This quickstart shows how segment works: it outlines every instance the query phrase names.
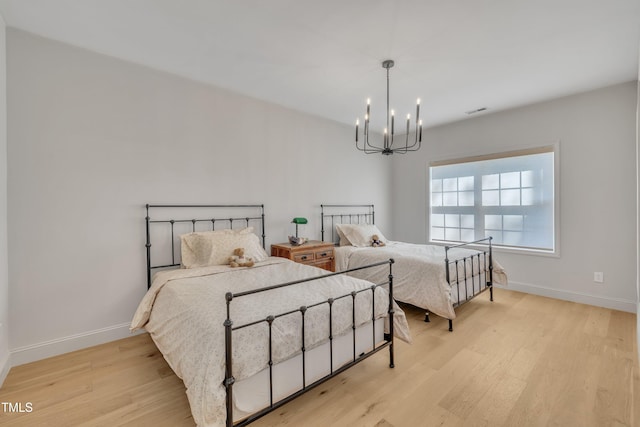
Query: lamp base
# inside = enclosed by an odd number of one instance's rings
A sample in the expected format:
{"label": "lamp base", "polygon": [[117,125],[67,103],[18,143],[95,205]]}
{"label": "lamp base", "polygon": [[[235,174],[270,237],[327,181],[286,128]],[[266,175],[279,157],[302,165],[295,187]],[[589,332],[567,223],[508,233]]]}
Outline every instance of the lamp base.
{"label": "lamp base", "polygon": [[290,244],[294,246],[299,246],[307,242],[309,240],[308,239],[304,237],[290,236],[288,238]]}

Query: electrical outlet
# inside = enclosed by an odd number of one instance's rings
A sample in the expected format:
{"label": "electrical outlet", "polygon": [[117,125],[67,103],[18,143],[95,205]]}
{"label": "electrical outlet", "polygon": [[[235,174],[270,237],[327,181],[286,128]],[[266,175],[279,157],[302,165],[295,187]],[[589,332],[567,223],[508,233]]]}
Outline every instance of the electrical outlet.
{"label": "electrical outlet", "polygon": [[604,281],[604,277],[603,272],[594,272],[594,282],[599,283],[603,283]]}

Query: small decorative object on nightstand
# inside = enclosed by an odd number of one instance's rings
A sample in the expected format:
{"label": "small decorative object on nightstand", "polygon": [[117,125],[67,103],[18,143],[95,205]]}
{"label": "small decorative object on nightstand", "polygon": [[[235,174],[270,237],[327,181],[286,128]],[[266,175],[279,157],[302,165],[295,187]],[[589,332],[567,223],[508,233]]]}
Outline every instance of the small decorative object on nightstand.
{"label": "small decorative object on nightstand", "polygon": [[321,268],[331,271],[335,271],[335,266],[334,251],[335,245],[330,242],[315,241],[311,240],[302,245],[295,246],[290,243],[271,244],[271,255],[274,256],[287,258],[296,262]]}

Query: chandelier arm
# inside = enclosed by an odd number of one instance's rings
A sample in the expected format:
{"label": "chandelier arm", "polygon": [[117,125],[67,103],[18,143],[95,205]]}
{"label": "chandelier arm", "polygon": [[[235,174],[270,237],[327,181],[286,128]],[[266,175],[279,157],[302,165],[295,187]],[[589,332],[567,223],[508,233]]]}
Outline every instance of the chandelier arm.
{"label": "chandelier arm", "polygon": [[364,152],[366,154],[372,154],[380,152],[380,150],[372,150],[365,147],[366,148],[361,148],[357,146],[357,149],[360,151]]}
{"label": "chandelier arm", "polygon": [[369,142],[369,136],[368,133],[366,139],[365,137],[366,146],[370,147],[370,149],[375,150],[382,151],[382,148],[376,146],[370,143]]}
{"label": "chandelier arm", "polygon": [[406,147],[408,149],[415,147],[418,142],[417,140],[410,145],[407,144]]}
{"label": "chandelier arm", "polygon": [[[367,146],[374,150],[379,148],[369,143],[369,120],[367,120],[365,125],[365,129],[364,144],[363,144],[365,151]],[[367,108],[367,111],[369,111],[369,105]]]}
{"label": "chandelier arm", "polygon": [[370,148],[363,144],[363,145],[362,149],[356,142],[356,147],[358,150],[363,152],[367,154],[371,154],[376,153],[381,151],[376,147],[374,147]]}
{"label": "chandelier arm", "polygon": [[[405,146],[398,147],[394,149],[392,149],[394,153],[396,152],[403,153],[409,151],[417,151],[420,149],[421,145],[421,138],[418,137],[418,130],[416,130],[416,138],[414,142],[410,145],[408,143],[410,132],[406,134],[405,142]],[[413,148],[417,146],[417,148]]]}
{"label": "chandelier arm", "polygon": [[416,148],[416,144],[414,144],[408,147],[407,150],[408,151],[418,151],[421,147],[421,142],[419,141]]}
{"label": "chandelier arm", "polygon": [[356,145],[359,150],[364,152],[366,154],[372,154],[381,152],[381,149],[372,145],[368,142],[368,132],[365,137],[363,143],[363,147],[362,149],[360,148]]}
{"label": "chandelier arm", "polygon": [[377,148],[371,149],[364,148],[366,149],[362,150],[365,154],[373,154],[378,153],[381,151]]}
{"label": "chandelier arm", "polygon": [[[405,147],[407,151],[416,151],[420,149],[420,143],[418,142],[417,144],[415,143],[406,147]],[[417,148],[413,148],[417,146]]]}
{"label": "chandelier arm", "polygon": [[422,136],[421,134],[422,132],[421,125],[416,124],[415,139],[415,140],[412,145],[408,145],[408,137],[409,135],[407,133],[407,140],[406,149],[410,149],[418,145],[418,148],[408,151],[416,151],[420,149],[421,145]]}

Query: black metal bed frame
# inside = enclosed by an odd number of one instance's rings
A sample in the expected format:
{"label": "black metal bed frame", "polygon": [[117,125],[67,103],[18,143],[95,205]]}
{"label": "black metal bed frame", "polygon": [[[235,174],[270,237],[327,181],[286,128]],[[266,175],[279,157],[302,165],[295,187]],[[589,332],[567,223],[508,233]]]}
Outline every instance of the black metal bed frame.
{"label": "black metal bed frame", "polygon": [[[445,246],[445,264],[446,280],[450,287],[455,287],[457,292],[457,298],[452,305],[454,309],[469,301],[489,289],[490,295],[490,301],[493,301],[493,271],[492,236],[475,241]],[[344,223],[344,218],[348,219],[348,223],[365,224],[375,224],[374,204],[321,204],[321,237],[324,242],[325,228],[325,222],[330,218],[331,230],[331,242],[336,242],[334,231],[336,224]],[[449,260],[449,253],[451,249],[487,244],[483,242],[488,242],[488,249],[479,251],[475,254],[460,258]],[[352,209],[347,213],[339,213],[325,214],[325,208],[347,208]],[[449,331],[453,331],[453,319],[448,319]],[[461,300],[460,295],[461,286],[464,286],[465,298]],[[430,322],[428,310],[425,314],[424,322]],[[469,265],[471,275],[467,278],[467,264]],[[459,266],[462,266],[463,273],[460,278]],[[474,272],[474,258],[478,264]],[[358,208],[367,208],[362,212],[358,212]],[[469,283],[471,287],[471,295],[469,295]],[[450,270],[455,267],[453,275]],[[341,222],[335,222],[339,218]],[[487,256],[489,260],[487,265]]]}
{"label": "black metal bed frame", "polygon": [[[394,341],[393,318],[394,313],[393,302],[393,280],[392,267],[394,260],[385,261],[341,272],[333,273],[307,279],[293,281],[259,289],[243,292],[226,294],[227,318],[224,323],[225,331],[225,363],[226,367],[224,385],[226,389],[226,396],[227,426],[244,426],[260,418],[287,403],[385,348],[389,347],[389,367],[394,369]],[[309,282],[358,270],[389,264],[389,273],[387,281],[379,284],[372,284],[369,288],[365,288],[307,306],[274,315],[270,315],[263,319],[233,327],[230,311],[231,302],[236,298]],[[267,407],[234,424],[233,419],[233,385],[235,381],[232,370],[232,333],[236,330],[266,323],[268,327],[269,333],[269,389],[270,401]],[[302,356],[302,378],[303,384],[301,389],[279,400],[274,402],[273,389],[272,328],[272,323],[276,318],[293,314],[298,312],[301,316],[301,326],[302,336],[300,349]],[[305,344],[305,313],[310,308],[326,304],[329,309],[329,337],[330,373],[310,384],[306,384],[305,371],[306,367],[305,360],[306,351]],[[332,308],[334,302],[344,298],[352,298],[352,324],[353,348],[351,361],[334,370],[333,365],[333,338]],[[372,350],[356,355],[356,345],[355,300],[357,293],[372,291]],[[387,312],[389,317],[389,333],[384,335],[384,340],[381,344],[377,345],[375,330],[375,288],[388,284],[389,303]]]}
{"label": "black metal bed frame", "polygon": [[[192,232],[196,232],[196,223],[211,223],[211,230],[216,230],[216,222],[228,222],[229,228],[233,229],[233,223],[243,221],[245,226],[248,227],[251,221],[260,221],[261,225],[261,237],[263,249],[265,246],[265,217],[263,204],[213,204],[209,205],[189,204],[182,205],[170,204],[165,205],[161,204],[146,204],[146,238],[147,274],[147,285],[150,289],[152,272],[155,269],[176,267],[180,266],[180,262],[176,262],[175,251],[175,242],[174,225],[177,223],[192,223]],[[150,216],[150,210],[156,208],[168,209],[173,208],[192,208],[196,209],[203,208],[215,209],[220,208],[245,209],[250,209],[259,208],[260,212],[259,216],[207,218],[195,219],[196,218],[184,219],[167,219],[153,220]],[[151,256],[151,239],[150,224],[169,224],[171,235],[171,263],[163,265],[152,265]]]}
{"label": "black metal bed frame", "polygon": [[[451,246],[445,246],[445,257],[446,279],[451,287],[456,286],[457,294],[457,299],[453,304],[454,309],[469,301],[487,290],[490,292],[490,301],[493,301],[493,273],[492,236],[486,238],[477,240],[472,242],[467,242]],[[449,261],[449,250],[456,248],[466,247],[480,244],[488,240],[488,250],[480,251],[475,254]],[[464,285],[466,298],[461,301],[460,294],[460,284]],[[455,268],[455,281],[452,282],[453,278],[450,270],[453,265]],[[471,272],[470,277],[467,277],[467,261],[469,261]],[[453,324],[452,319],[448,319],[449,325],[449,331],[453,331]],[[460,262],[463,267],[462,279],[460,278],[459,269]],[[477,271],[474,273],[474,259],[477,259]],[[471,289],[472,293],[469,298],[469,280],[471,283]],[[428,312],[425,315],[425,321],[429,323]],[[477,291],[475,286],[476,278],[478,286]],[[487,266],[487,253],[489,261]],[[487,273],[489,277],[487,281]]]}
{"label": "black metal bed frame", "polygon": [[[393,305],[393,259],[388,260],[340,272],[330,273],[312,278],[297,280],[253,290],[235,293],[228,292],[225,296],[226,304],[226,319],[223,324],[225,340],[225,378],[223,382],[226,392],[226,426],[245,426],[271,412],[385,348],[389,347],[389,367],[394,369],[394,332],[393,317],[395,311]],[[309,282],[381,265],[389,265],[389,273],[386,281],[368,287],[293,310],[270,315],[263,319],[235,326],[231,316],[231,304],[234,299]],[[252,219],[261,221],[263,248],[265,244],[265,225],[264,205],[158,205],[146,204],[146,233],[147,273],[148,287],[151,287],[151,269],[177,267],[181,264],[175,261],[174,232],[174,224],[182,222],[191,222],[193,232],[198,222],[211,222],[213,231],[216,221],[228,221],[231,229],[234,221],[243,221],[247,227]],[[268,406],[235,423],[233,419],[233,386],[236,380],[233,374],[233,331],[267,323],[269,334],[269,359],[268,364],[270,397]],[[300,312],[302,337],[300,349],[302,357],[302,388],[279,400],[274,401],[273,390],[273,358],[272,325],[275,319]],[[307,310],[324,304],[328,305],[329,313],[328,319],[329,325],[329,374],[309,384],[306,384],[305,314]],[[351,297],[351,331],[353,338],[352,360],[335,369],[333,362],[334,351],[333,344],[333,302]],[[257,217],[233,217],[198,219],[173,219],[151,220],[150,210],[155,208],[260,208],[261,214]],[[371,349],[356,355],[356,322],[355,315],[357,294],[370,291],[372,294],[372,338]],[[151,261],[151,236],[150,225],[156,223],[169,224],[171,235],[171,264],[163,265],[153,265]],[[388,285],[389,302],[387,310],[389,327],[389,333],[384,333],[382,342],[376,341],[375,310],[375,288]]]}
{"label": "black metal bed frame", "polygon": [[[325,218],[331,218],[331,241],[335,243],[335,225],[345,223],[345,218],[348,219],[348,224],[375,224],[375,212],[373,204],[321,204],[321,240],[324,241],[325,229]],[[324,208],[356,208],[366,208],[366,211],[362,212],[353,212],[333,214],[324,214]],[[341,222],[335,222],[338,217]]]}

